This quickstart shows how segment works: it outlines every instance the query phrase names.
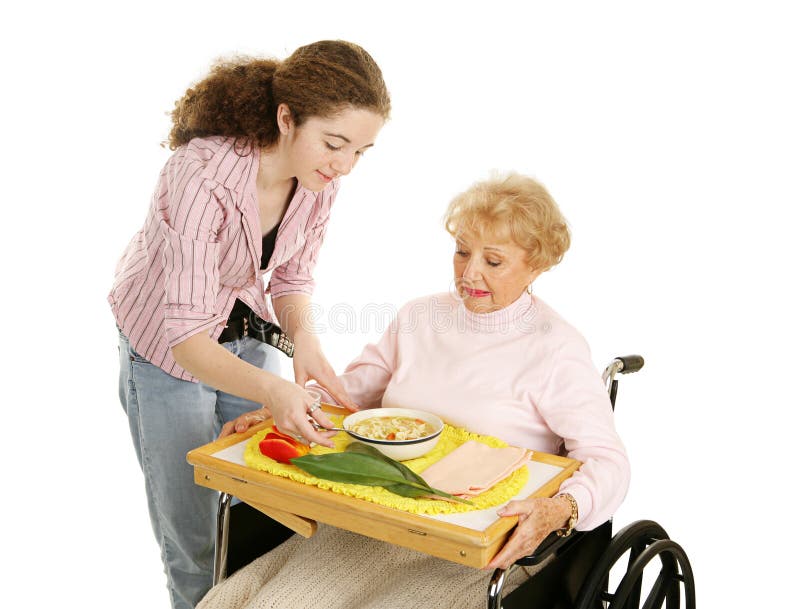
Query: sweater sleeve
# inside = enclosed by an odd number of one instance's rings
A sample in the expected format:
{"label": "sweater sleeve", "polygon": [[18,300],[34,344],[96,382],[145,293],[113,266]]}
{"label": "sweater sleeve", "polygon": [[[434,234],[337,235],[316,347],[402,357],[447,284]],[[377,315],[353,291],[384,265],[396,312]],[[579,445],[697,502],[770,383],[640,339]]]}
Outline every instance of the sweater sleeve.
{"label": "sweater sleeve", "polygon": [[[395,323],[390,325],[376,344],[368,344],[363,350],[361,354],[348,365],[343,374],[338,377],[349,396],[362,409],[377,408],[381,406],[383,395],[391,379],[397,363],[398,334]],[[322,390],[323,401],[334,403],[333,398],[319,386],[312,386],[317,390]]]}
{"label": "sweater sleeve", "polygon": [[578,530],[591,530],[608,520],[619,506],[626,495],[630,479],[630,466],[625,449],[615,429],[610,401],[600,376],[592,363],[588,346],[582,337],[577,336],[564,342],[555,352],[549,378],[538,402],[538,407],[548,425],[554,433],[562,438],[568,456],[584,463],[579,470],[561,485],[560,492],[570,493],[577,500],[579,511]]}

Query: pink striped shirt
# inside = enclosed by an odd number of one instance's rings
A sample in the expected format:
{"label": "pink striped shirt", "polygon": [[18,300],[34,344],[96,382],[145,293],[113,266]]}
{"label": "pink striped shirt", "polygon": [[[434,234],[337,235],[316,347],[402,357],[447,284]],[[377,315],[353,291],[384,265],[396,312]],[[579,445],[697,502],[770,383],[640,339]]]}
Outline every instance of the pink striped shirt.
{"label": "pink striped shirt", "polygon": [[[259,158],[258,150],[245,150],[235,147],[233,138],[210,137],[195,139],[178,149],[167,162],[161,173],[144,226],[134,236],[117,265],[114,284],[108,298],[117,323],[136,351],[171,375],[186,380],[197,381],[174,361],[169,348],[200,332],[207,332],[214,339],[219,337],[237,297],[264,319],[276,321],[265,294],[274,298],[290,294],[311,294],[314,286],[312,274],[327,226],[331,207],[338,190],[338,179],[318,194],[298,185],[278,230],[274,252],[265,271],[259,270],[262,245],[256,186]],[[263,276],[271,272],[266,290]]]}

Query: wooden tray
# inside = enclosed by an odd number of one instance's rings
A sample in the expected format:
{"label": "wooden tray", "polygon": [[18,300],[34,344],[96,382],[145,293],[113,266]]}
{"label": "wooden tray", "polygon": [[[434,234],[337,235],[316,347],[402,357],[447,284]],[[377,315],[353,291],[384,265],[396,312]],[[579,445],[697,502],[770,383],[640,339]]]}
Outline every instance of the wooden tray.
{"label": "wooden tray", "polygon": [[[272,424],[268,420],[242,434],[235,434],[193,450],[187,454],[187,461],[194,466],[195,482],[202,486],[229,493],[278,520],[307,537],[314,533],[317,521],[472,567],[483,568],[504,544],[517,521],[516,517],[496,517],[498,506],[486,510],[444,515],[418,515],[339,494],[245,466],[241,456],[248,437]],[[533,454],[529,468],[531,472],[529,483],[516,498],[552,496],[581,464],[576,460],[538,452]],[[334,414],[346,413],[341,409],[326,405],[325,410]]]}

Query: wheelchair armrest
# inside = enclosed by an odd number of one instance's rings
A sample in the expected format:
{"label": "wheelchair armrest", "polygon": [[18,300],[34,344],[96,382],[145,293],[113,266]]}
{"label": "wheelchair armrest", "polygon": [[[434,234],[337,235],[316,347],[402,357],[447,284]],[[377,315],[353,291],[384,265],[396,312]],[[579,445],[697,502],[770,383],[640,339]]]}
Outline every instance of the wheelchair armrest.
{"label": "wheelchair armrest", "polygon": [[569,547],[578,542],[585,533],[581,531],[574,530],[569,536],[563,537],[558,536],[555,532],[549,534],[536,549],[531,555],[518,559],[515,564],[523,566],[531,566],[539,564],[551,555],[565,551]]}

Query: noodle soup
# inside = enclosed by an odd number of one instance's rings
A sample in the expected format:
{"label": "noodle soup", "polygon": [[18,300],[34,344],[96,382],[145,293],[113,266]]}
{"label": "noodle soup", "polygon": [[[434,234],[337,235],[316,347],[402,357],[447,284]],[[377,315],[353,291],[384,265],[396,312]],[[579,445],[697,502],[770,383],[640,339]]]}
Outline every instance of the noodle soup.
{"label": "noodle soup", "polygon": [[389,457],[399,461],[420,457],[434,448],[440,439],[445,423],[435,414],[421,410],[395,407],[382,407],[373,409],[367,409],[355,412],[347,416],[342,422],[342,426],[354,441],[370,445]]}
{"label": "noodle soup", "polygon": [[351,431],[360,436],[376,440],[401,441],[421,439],[434,433],[434,427],[422,419],[402,416],[377,416],[366,419],[352,426]]}

